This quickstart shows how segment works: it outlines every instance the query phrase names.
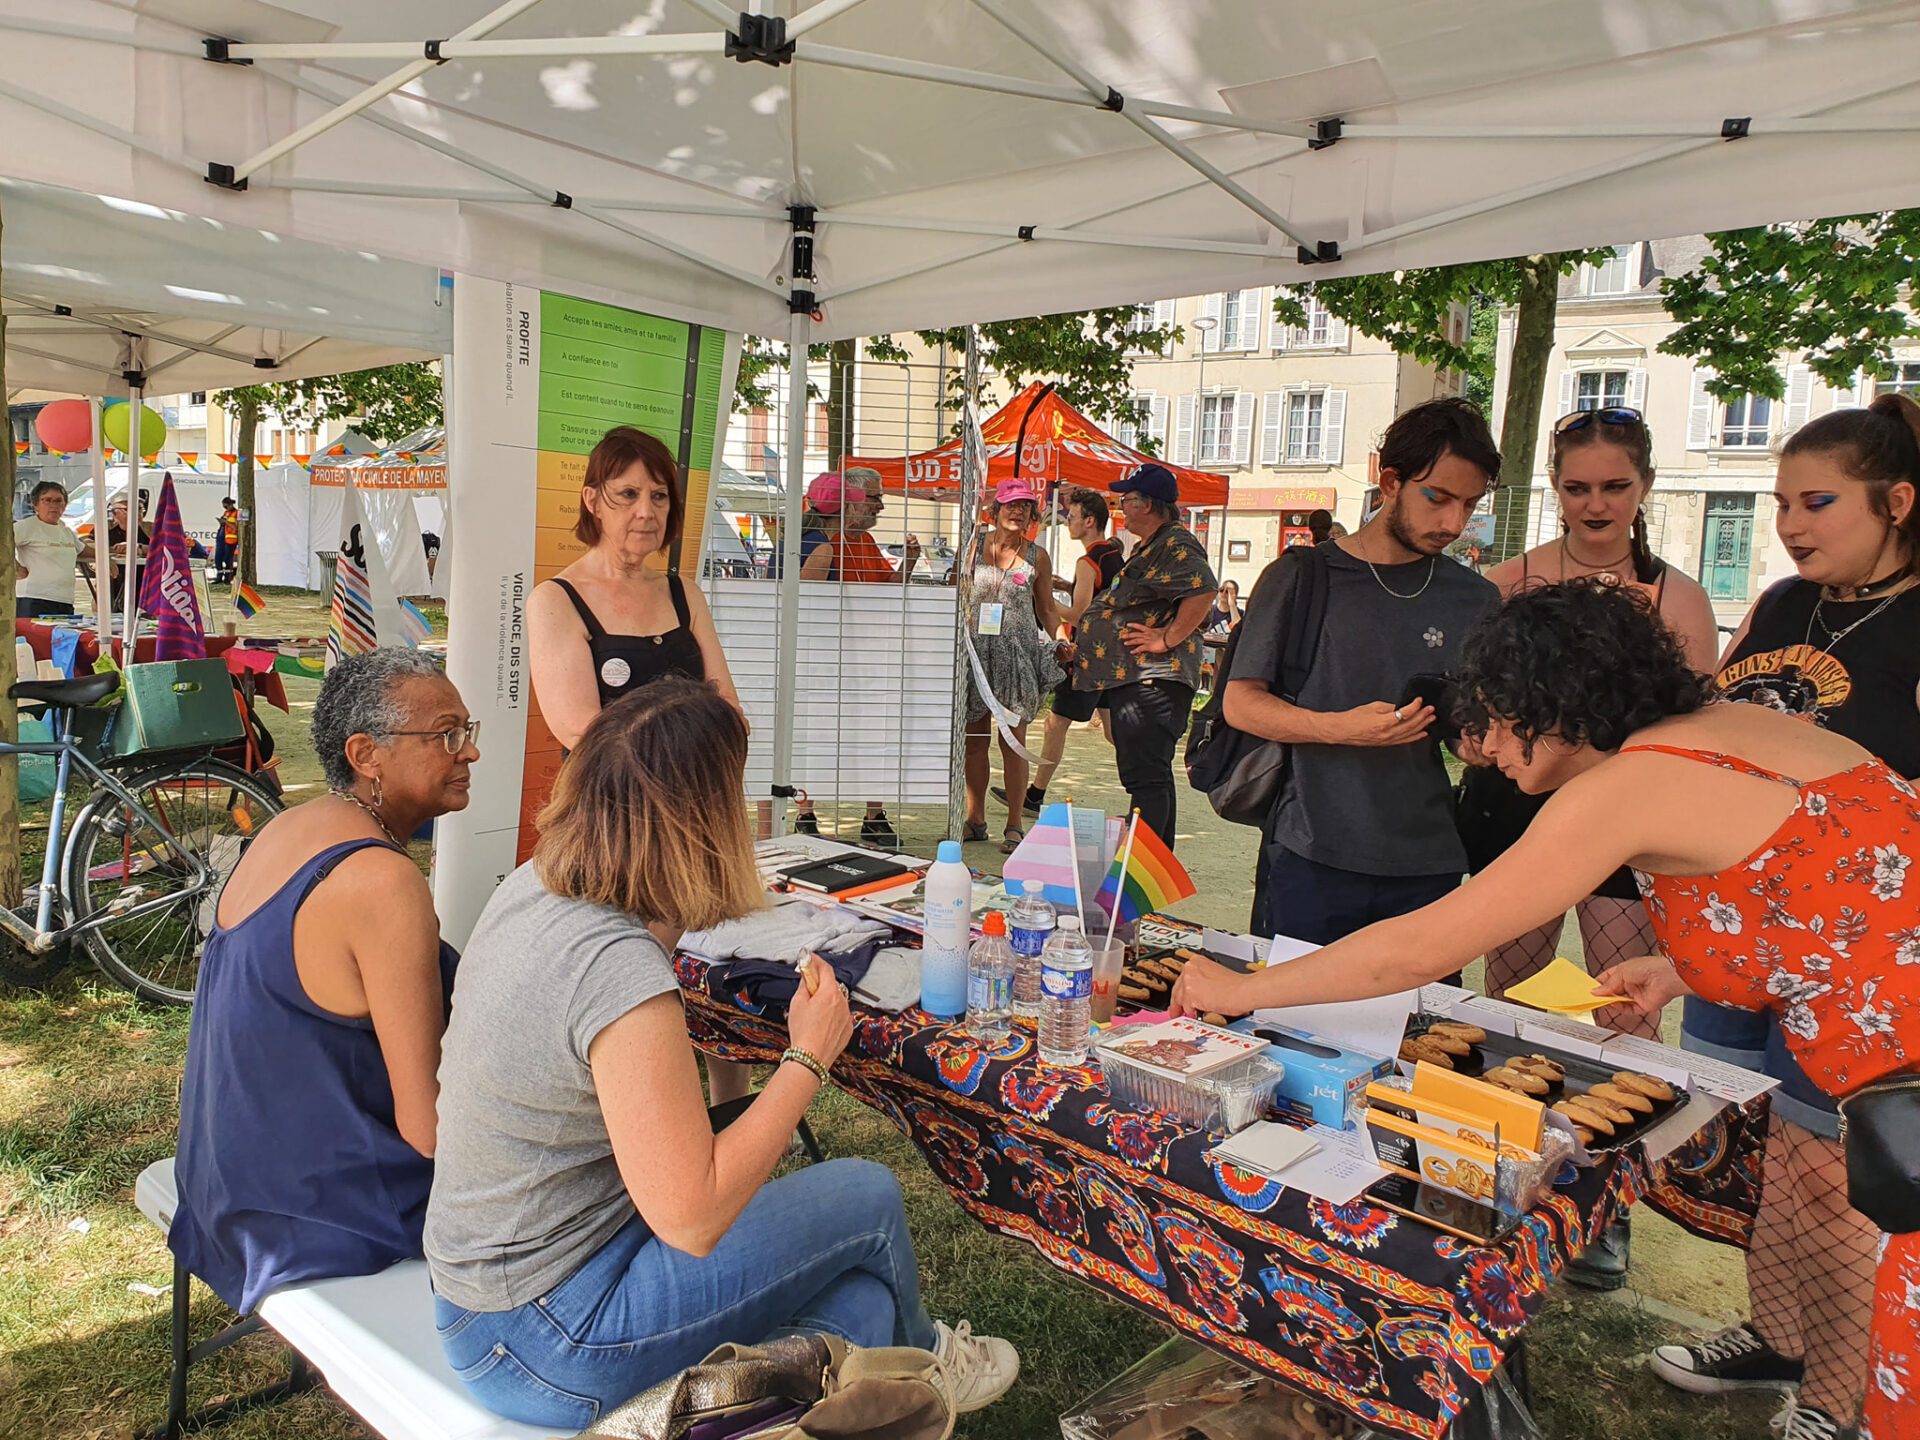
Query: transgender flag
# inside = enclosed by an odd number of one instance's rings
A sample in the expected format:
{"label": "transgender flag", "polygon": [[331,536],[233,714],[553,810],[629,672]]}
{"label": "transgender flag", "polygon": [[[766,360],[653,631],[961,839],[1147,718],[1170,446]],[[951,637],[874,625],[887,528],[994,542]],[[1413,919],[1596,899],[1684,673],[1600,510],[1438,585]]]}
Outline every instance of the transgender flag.
{"label": "transgender flag", "polygon": [[1050,903],[1071,908],[1076,904],[1074,852],[1067,803],[1055,802],[1046,806],[1001,869],[1006,881],[1040,880],[1045,886],[1044,896]]}
{"label": "transgender flag", "polygon": [[155,619],[155,660],[164,661],[206,657],[205,637],[190,561],[190,546],[181,522],[174,485],[169,471],[163,478],[154,521],[154,532],[147,545],[138,600],[139,611]]}

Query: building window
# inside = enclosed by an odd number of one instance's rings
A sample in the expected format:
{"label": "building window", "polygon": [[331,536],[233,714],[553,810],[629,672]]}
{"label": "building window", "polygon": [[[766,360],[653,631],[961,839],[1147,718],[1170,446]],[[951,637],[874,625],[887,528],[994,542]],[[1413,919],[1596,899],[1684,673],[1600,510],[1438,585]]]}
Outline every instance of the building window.
{"label": "building window", "polygon": [[1627,404],[1628,386],[1628,373],[1621,370],[1582,371],[1577,376],[1575,409],[1583,411],[1623,407]]}
{"label": "building window", "polygon": [[1233,464],[1236,395],[1230,393],[1200,396],[1199,415],[1199,438],[1197,463],[1202,466]]}
{"label": "building window", "polygon": [[809,408],[809,420],[807,449],[815,451],[828,450],[830,441],[829,419],[827,406],[822,403],[814,403]]}
{"label": "building window", "polygon": [[1288,464],[1318,463],[1324,454],[1325,391],[1306,391],[1292,393],[1289,397],[1285,459]]}
{"label": "building window", "polygon": [[1765,396],[1743,395],[1728,402],[1723,406],[1720,444],[1726,448],[1764,448],[1769,440],[1772,401]]}
{"label": "building window", "polygon": [[748,463],[757,463],[765,457],[769,447],[771,412],[767,406],[755,406],[750,409],[748,415]]}
{"label": "building window", "polygon": [[1615,246],[1612,257],[1598,265],[1582,265],[1583,293],[1594,296],[1624,295],[1632,288],[1632,261],[1636,247],[1632,245]]}
{"label": "building window", "polygon": [[1920,363],[1907,362],[1893,365],[1891,375],[1875,381],[1875,395],[1899,394],[1920,400]]}

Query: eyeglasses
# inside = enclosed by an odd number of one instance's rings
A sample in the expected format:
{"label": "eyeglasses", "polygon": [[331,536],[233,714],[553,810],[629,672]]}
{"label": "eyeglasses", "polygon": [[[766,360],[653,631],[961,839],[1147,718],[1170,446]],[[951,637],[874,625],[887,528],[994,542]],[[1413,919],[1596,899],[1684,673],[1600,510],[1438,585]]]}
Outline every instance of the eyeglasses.
{"label": "eyeglasses", "polygon": [[476,721],[467,721],[442,730],[410,730],[389,732],[394,736],[435,736],[441,739],[449,755],[457,755],[471,743],[477,745],[482,722]]}
{"label": "eyeglasses", "polygon": [[1575,411],[1560,418],[1553,426],[1553,434],[1559,435],[1577,431],[1595,423],[1611,427],[1627,427],[1644,426],[1644,417],[1640,411],[1626,407],[1603,407],[1594,409]]}

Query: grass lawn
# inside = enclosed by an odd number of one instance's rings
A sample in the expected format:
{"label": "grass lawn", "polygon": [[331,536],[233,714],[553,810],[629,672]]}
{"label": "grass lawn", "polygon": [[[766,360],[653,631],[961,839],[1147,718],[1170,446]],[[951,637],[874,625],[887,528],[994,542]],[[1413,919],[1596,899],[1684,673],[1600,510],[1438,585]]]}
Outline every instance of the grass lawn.
{"label": "grass lawn", "polygon": [[[134,1293],[128,1285],[167,1286],[172,1266],[162,1239],[132,1206],[132,1184],[144,1165],[173,1151],[187,1012],[146,1007],[85,972],[70,973],[48,993],[0,992],[0,1418],[4,1440],[122,1440],[164,1413],[169,1299]],[[829,1154],[862,1156],[884,1162],[902,1179],[931,1310],[1011,1338],[1023,1355],[1023,1378],[1009,1398],[964,1422],[957,1433],[982,1440],[1032,1440],[1057,1433],[1057,1416],[1165,1338],[1163,1327],[1055,1270],[1022,1245],[985,1232],[953,1203],[906,1140],[876,1114],[834,1092],[816,1105],[815,1130]],[[1760,1440],[1771,1397],[1724,1402],[1680,1396],[1645,1372],[1640,1359],[1651,1346],[1684,1333],[1681,1311],[1723,1317],[1744,1308],[1745,1288],[1734,1253],[1694,1241],[1664,1222],[1636,1217],[1636,1293],[1604,1299],[1562,1289],[1529,1334],[1534,1391],[1543,1433],[1558,1440]],[[1245,928],[1255,832],[1218,823],[1185,791],[1179,852],[1205,891],[1179,912],[1223,927]],[[217,1432],[234,1440],[357,1440],[368,1433],[322,1391],[236,1421]],[[293,803],[322,791],[305,735],[317,682],[287,681],[292,715],[267,709]],[[196,1405],[276,1379],[284,1361],[272,1339],[255,1337],[201,1367],[192,1399]],[[1053,794],[1109,810],[1122,808],[1104,739],[1077,729]],[[317,599],[269,590],[269,608],[241,629],[263,635],[317,634],[325,625]],[[895,815],[910,849],[930,854],[945,816],[911,811]],[[195,1338],[212,1334],[230,1317],[203,1289],[196,1289]],[[997,869],[995,844],[968,846],[970,863]],[[842,817],[856,831],[861,807],[848,805]]]}

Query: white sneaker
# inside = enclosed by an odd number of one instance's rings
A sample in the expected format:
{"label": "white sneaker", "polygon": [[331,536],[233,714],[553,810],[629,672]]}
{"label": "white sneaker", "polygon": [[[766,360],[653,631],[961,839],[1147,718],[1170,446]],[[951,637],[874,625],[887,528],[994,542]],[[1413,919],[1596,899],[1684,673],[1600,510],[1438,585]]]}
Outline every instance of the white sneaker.
{"label": "white sneaker", "polygon": [[952,1385],[957,1413],[968,1413],[984,1408],[1005,1394],[1014,1384],[1019,1372],[1019,1357],[1013,1346],[1004,1339],[973,1335],[969,1321],[962,1320],[956,1328],[935,1320],[936,1342],[934,1353],[945,1365]]}

